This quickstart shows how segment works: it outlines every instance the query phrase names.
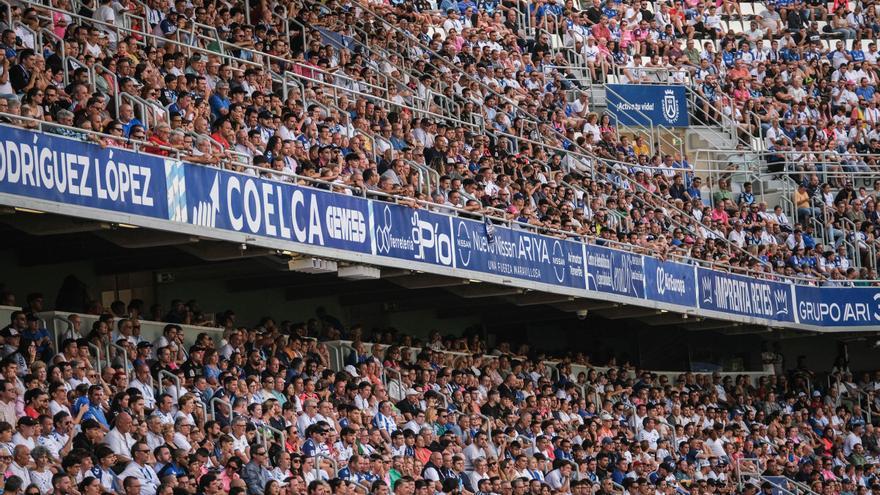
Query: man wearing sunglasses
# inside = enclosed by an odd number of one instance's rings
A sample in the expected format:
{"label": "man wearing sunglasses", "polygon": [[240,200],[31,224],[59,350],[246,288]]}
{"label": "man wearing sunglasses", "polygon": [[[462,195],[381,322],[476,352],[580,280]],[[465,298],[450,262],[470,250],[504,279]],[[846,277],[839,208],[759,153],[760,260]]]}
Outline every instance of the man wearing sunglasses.
{"label": "man wearing sunglasses", "polygon": [[140,488],[139,495],[151,495],[155,494],[159,484],[159,479],[153,468],[148,464],[150,461],[150,450],[147,444],[143,442],[136,442],[131,449],[131,456],[132,460],[120,474],[118,479],[125,480],[129,477],[133,477],[137,479],[140,484]]}
{"label": "man wearing sunglasses", "polygon": [[251,460],[244,467],[241,473],[242,479],[247,483],[249,495],[263,495],[266,485],[271,478],[271,474],[267,467],[268,465],[268,452],[264,445],[257,445],[251,451]]}

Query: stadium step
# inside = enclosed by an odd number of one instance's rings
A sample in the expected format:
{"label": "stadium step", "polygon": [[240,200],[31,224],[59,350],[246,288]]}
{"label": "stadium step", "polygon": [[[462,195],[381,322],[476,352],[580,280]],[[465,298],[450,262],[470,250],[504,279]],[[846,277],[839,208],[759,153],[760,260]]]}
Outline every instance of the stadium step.
{"label": "stadium step", "polygon": [[736,150],[736,140],[727,135],[720,127],[712,126],[692,126],[687,128],[685,138],[688,149],[713,149],[721,151],[726,150]]}

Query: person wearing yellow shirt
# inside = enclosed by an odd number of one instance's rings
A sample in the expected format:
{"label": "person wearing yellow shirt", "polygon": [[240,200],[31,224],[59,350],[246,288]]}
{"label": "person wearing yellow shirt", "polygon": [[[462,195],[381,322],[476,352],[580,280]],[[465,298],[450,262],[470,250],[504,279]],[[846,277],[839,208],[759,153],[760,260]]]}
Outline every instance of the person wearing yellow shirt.
{"label": "person wearing yellow shirt", "polygon": [[633,149],[636,156],[644,155],[646,156],[650,156],[650,148],[641,135],[638,135],[635,140],[635,142],[633,145]]}
{"label": "person wearing yellow shirt", "polygon": [[810,196],[804,184],[800,184],[797,190],[794,194],[794,202],[797,209],[798,218],[800,222],[805,223],[808,217],[818,216],[822,215],[820,209],[811,205]]}

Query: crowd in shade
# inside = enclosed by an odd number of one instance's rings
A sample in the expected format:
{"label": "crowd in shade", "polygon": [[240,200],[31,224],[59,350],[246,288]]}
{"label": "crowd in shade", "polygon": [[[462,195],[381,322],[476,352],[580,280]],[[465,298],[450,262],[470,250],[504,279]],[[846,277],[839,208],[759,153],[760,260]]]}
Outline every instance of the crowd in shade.
{"label": "crowd in shade", "polygon": [[[103,307],[94,302],[87,313],[69,315],[69,328],[56,341],[35,314],[45,309],[42,294],[31,294],[0,333],[3,340],[0,387],[0,466],[6,494],[245,495],[314,494],[527,495],[575,494],[630,495],[680,495],[809,493],[859,495],[879,493],[880,431],[878,427],[880,373],[851,373],[844,356],[827,373],[811,371],[801,358],[791,367],[777,345],[761,352],[764,374],[652,373],[607,350],[553,355],[503,341],[490,348],[477,332],[445,336],[435,330],[422,339],[391,329],[366,329],[358,324],[346,325],[322,308],[302,323],[264,318],[252,327],[239,320],[231,309],[204,319],[196,302],[173,301],[168,312],[139,300]],[[151,341],[141,335],[141,323],[160,317],[165,323],[162,334]],[[330,341],[351,340],[339,362]],[[195,328],[187,323],[201,323],[205,332],[184,336]],[[4,291],[4,302],[15,304],[13,293]],[[94,322],[88,330],[81,322],[86,315]]]}

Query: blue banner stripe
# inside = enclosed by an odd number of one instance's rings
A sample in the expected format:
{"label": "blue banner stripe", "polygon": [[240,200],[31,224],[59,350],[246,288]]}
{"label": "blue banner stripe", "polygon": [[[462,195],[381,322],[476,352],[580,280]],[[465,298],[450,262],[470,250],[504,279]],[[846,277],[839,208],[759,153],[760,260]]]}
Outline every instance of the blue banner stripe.
{"label": "blue banner stripe", "polygon": [[87,216],[88,211],[124,215],[125,221],[137,222],[138,218],[160,220],[165,224],[141,220],[141,224],[158,228],[185,224],[255,237],[292,242],[290,249],[305,245],[367,255],[364,261],[383,266],[402,260],[416,269],[457,270],[456,275],[503,282],[519,280],[589,297],[605,294],[610,299],[637,304],[639,300],[677,311],[704,310],[709,315],[770,324],[805,325],[811,328],[876,328],[880,323],[880,287],[813,287],[732,274],[613,249],[448,215],[440,206],[434,211],[341,194],[113,148],[102,149],[95,145],[57,136],[0,126],[0,192],[7,203],[18,197],[42,201],[66,213]]}

